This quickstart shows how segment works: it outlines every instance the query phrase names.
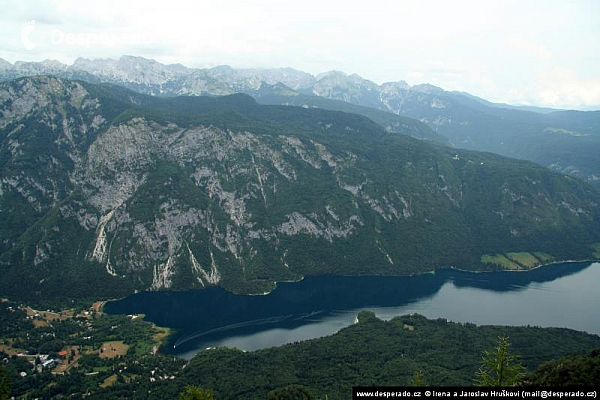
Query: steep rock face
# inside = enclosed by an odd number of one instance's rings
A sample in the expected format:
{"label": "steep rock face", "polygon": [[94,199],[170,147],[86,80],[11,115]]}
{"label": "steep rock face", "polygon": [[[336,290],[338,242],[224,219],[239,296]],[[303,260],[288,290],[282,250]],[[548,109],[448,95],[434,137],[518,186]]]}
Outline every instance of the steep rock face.
{"label": "steep rock face", "polygon": [[2,237],[0,248],[2,253],[15,245],[15,241],[30,224],[47,213],[73,192],[74,186],[68,174],[75,165],[82,162],[87,144],[106,123],[104,111],[98,99],[90,96],[81,83],[64,81],[54,78],[39,77],[17,81],[0,86],[0,137],[2,141],[0,157],[1,175],[0,204],[2,208],[0,230]]}
{"label": "steep rock face", "polygon": [[[88,220],[98,219],[94,232],[93,249],[88,250],[86,260],[102,263],[109,274],[116,276],[133,274],[152,289],[171,288],[178,263],[186,264],[198,285],[217,284],[221,278],[220,269],[236,264],[242,270],[257,255],[255,242],[275,242],[282,236],[308,235],[332,241],[336,238],[347,236],[362,219],[356,214],[341,221],[332,208],[308,215],[294,210],[284,214],[270,225],[260,215],[276,195],[278,182],[292,182],[298,179],[298,171],[286,158],[292,157],[292,163],[301,161],[316,169],[351,161],[334,158],[322,144],[308,142],[306,146],[298,137],[280,136],[275,138],[263,137],[246,132],[231,132],[212,127],[181,128],[173,124],[162,125],[140,118],[133,118],[125,123],[114,126],[103,132],[89,148],[86,159],[74,168],[71,178],[81,190],[86,200],[99,214],[77,219],[82,228],[89,228]],[[63,205],[63,217],[82,214],[76,201]],[[42,248],[52,245],[52,240],[43,243]],[[284,277],[293,278],[293,274],[286,272]]]}
{"label": "steep rock face", "polygon": [[214,79],[236,88],[239,91],[255,90],[259,88],[262,83],[272,84],[281,83],[293,89],[301,89],[310,87],[315,83],[315,78],[310,74],[290,68],[281,68],[261,69],[257,68],[247,69],[234,69],[228,66],[219,66],[205,71],[207,75]]}
{"label": "steep rock face", "polygon": [[541,251],[559,258],[589,256],[589,244],[600,241],[598,195],[583,183],[530,164],[489,155],[438,147],[400,135],[390,134],[368,119],[351,114],[296,107],[260,106],[247,97],[154,99],[121,89],[47,77],[19,79],[0,85],[1,179],[0,183],[2,292],[23,296],[41,294],[48,296],[115,296],[137,290],[177,289],[220,285],[238,292],[261,292],[271,289],[274,281],[296,279],[307,274],[411,274],[451,265],[477,269],[482,255],[511,251]]}
{"label": "steep rock face", "polygon": [[[80,79],[94,83],[104,82],[119,85],[138,92],[158,96],[171,96],[175,95],[194,96],[210,95],[219,96],[241,93],[248,93],[265,104],[275,104],[298,105],[358,113],[374,119],[378,123],[391,132],[401,132],[410,136],[447,145],[451,142],[424,125],[420,126],[407,119],[396,118],[392,115],[385,116],[389,111],[400,112],[391,106],[387,108],[381,104],[383,98],[377,85],[354,74],[349,76],[342,72],[332,71],[315,77],[307,73],[289,68],[253,69],[235,69],[225,65],[207,69],[187,68],[179,64],[165,65],[154,60],[130,56],[122,56],[118,60],[106,59],[91,60],[78,57],[71,67],[49,59],[41,63],[31,62],[18,62],[13,65],[0,58],[0,80],[6,80],[21,76],[51,74],[70,79]],[[396,88],[396,92],[410,88],[404,81],[382,85],[382,87]],[[265,97],[263,86],[268,87],[273,85],[278,86],[278,97],[269,96]],[[315,101],[304,94],[317,94],[322,100],[331,99],[338,99],[340,104],[324,101]],[[290,100],[290,97],[301,95],[304,105]],[[351,104],[361,104],[365,109],[361,110]]]}
{"label": "steep rock face", "polygon": [[[188,95],[227,95],[235,93],[248,93],[266,104],[285,104],[355,112],[373,119],[390,132],[402,131],[409,136],[466,149],[485,151],[532,161],[556,171],[582,179],[600,188],[600,164],[597,160],[600,149],[600,111],[590,112],[560,111],[530,107],[519,107],[491,103],[466,93],[449,92],[429,84],[410,86],[405,81],[390,82],[379,85],[355,74],[349,75],[339,71],[332,71],[315,76],[288,68],[266,69],[236,69],[226,66],[204,69],[187,68],[181,65],[167,65],[140,57],[124,56],[117,60],[94,60],[78,59],[71,67],[52,60],[40,62],[18,62],[13,65],[0,59],[0,81],[22,76],[53,74],[65,78],[117,84],[141,93],[159,96]],[[413,118],[427,125],[429,132],[420,128],[404,129],[402,122],[376,113],[375,111]],[[278,96],[265,97],[261,90],[263,85],[280,85],[286,88],[278,90]],[[316,101],[306,96],[346,103],[344,107],[331,102]],[[349,105],[366,106],[367,110],[349,110]]]}
{"label": "steep rock face", "polygon": [[164,65],[156,61],[147,59],[140,57],[124,56],[117,60],[106,59],[94,60],[90,60],[82,58],[78,58],[69,69],[83,71],[98,77],[113,81],[118,81],[152,85],[161,85],[188,72],[187,68],[176,65]]}
{"label": "steep rock face", "polygon": [[355,74],[349,76],[342,72],[338,71],[332,71],[318,76],[318,80],[312,88],[312,93],[318,96],[333,99],[342,100],[351,103],[359,104],[371,107],[380,108],[379,103],[379,89],[378,85]]}

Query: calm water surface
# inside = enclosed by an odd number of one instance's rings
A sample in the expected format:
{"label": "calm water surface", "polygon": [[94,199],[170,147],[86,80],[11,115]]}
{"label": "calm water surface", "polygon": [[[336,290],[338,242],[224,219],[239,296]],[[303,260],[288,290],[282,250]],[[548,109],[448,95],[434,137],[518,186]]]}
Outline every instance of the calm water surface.
{"label": "calm water surface", "polygon": [[447,269],[439,270],[434,274],[409,277],[310,277],[295,283],[279,283],[274,291],[264,296],[237,296],[218,288],[184,292],[144,292],[107,304],[104,309],[109,313],[129,314],[144,313],[147,320],[176,329],[165,351],[189,359],[198,351],[207,347],[224,346],[253,350],[329,335],[353,323],[360,310],[372,310],[382,319],[416,312],[430,318],[444,318],[454,321],[480,324],[521,325],[564,327],[600,334],[600,263],[558,263],[528,272],[471,273]]}

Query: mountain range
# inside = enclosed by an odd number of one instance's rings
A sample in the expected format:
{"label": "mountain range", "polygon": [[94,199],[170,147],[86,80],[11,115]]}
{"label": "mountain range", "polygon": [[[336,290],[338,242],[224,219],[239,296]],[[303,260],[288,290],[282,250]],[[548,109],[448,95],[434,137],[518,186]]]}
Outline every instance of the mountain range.
{"label": "mountain range", "polygon": [[[275,281],[300,279],[307,275],[403,275],[427,272],[446,265],[475,270],[528,268],[554,260],[595,257],[593,244],[600,242],[600,194],[584,182],[532,163],[491,154],[453,148],[428,140],[412,138],[432,133],[426,125],[403,117],[393,130],[362,115],[310,106],[261,105],[248,95],[164,97],[147,95],[118,86],[49,76],[15,78],[0,84],[0,288],[2,294],[23,298],[91,298],[123,296],[136,290],[184,289],[219,285],[238,293],[262,293],[273,289]],[[143,73],[154,79],[159,73],[151,69]],[[163,71],[177,71],[180,66],[169,66]]]}
{"label": "mountain range", "polygon": [[[156,96],[249,94],[262,103],[295,105],[345,111],[367,116],[387,129],[459,148],[491,152],[511,157],[533,161],[556,171],[580,178],[600,188],[600,111],[572,111],[533,107],[519,107],[492,103],[467,93],[450,92],[428,84],[410,86],[404,81],[390,82],[379,85],[355,74],[349,75],[339,71],[332,71],[316,76],[289,68],[263,69],[234,69],[226,65],[207,69],[188,68],[180,64],[167,65],[140,57],[124,56],[117,60],[90,60],[79,58],[70,66],[54,61],[9,63],[0,59],[0,80],[8,80],[16,77],[49,74],[71,79],[80,79],[95,83],[114,83],[142,93]],[[401,117],[415,118],[432,129],[406,130],[404,125],[417,123]]]}

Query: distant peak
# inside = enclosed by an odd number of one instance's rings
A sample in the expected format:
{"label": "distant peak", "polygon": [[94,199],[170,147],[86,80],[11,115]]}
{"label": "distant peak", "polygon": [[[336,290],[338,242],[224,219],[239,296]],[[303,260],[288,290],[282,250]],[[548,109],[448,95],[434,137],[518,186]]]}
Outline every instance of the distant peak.
{"label": "distant peak", "polygon": [[397,88],[407,90],[409,90],[411,87],[406,81],[402,80],[394,82],[386,82],[381,85],[383,89],[388,88],[392,88],[390,87]]}
{"label": "distant peak", "polygon": [[119,61],[126,61],[130,60],[139,61],[144,61],[157,62],[156,60],[152,59],[144,58],[146,57],[127,55],[122,55],[119,59]]}
{"label": "distant peak", "polygon": [[66,67],[66,64],[64,64],[57,60],[51,59],[47,59],[43,61],[42,60],[41,64],[47,66],[62,66]]}
{"label": "distant peak", "polygon": [[234,70],[231,66],[227,65],[219,65],[210,69],[211,71],[218,72],[233,72]]}
{"label": "distant peak", "polygon": [[78,57],[73,63],[72,66],[75,67],[83,65],[88,65],[94,63],[112,63],[117,62],[113,59],[107,58],[96,58],[90,59],[82,57]]}
{"label": "distant peak", "polygon": [[430,84],[420,84],[412,87],[411,89],[415,91],[430,94],[438,93],[442,93],[445,91],[441,88]]}
{"label": "distant peak", "polygon": [[347,75],[345,72],[337,70],[331,70],[316,75],[316,79],[319,80],[323,79],[324,78],[337,76],[338,77],[347,77]]}
{"label": "distant peak", "polygon": [[78,64],[87,62],[92,61],[83,57],[77,57],[74,61],[72,65],[74,65],[73,66]]}

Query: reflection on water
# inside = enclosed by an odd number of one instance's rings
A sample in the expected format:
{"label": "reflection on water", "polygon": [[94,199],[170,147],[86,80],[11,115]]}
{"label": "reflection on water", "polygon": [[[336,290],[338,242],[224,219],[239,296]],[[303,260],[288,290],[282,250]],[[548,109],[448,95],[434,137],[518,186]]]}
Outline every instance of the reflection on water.
{"label": "reflection on water", "polygon": [[218,288],[184,292],[144,292],[107,304],[104,309],[110,313],[145,313],[148,320],[177,330],[166,351],[190,358],[200,347],[227,346],[250,350],[328,335],[354,322],[357,313],[363,309],[373,310],[381,318],[387,319],[402,314],[417,312],[431,318],[445,318],[456,321],[489,324],[559,326],[600,333],[600,312],[597,305],[600,298],[597,287],[600,282],[600,263],[563,263],[523,272],[472,273],[449,269],[439,270],[435,273],[409,277],[310,277],[295,283],[280,283],[273,292],[265,296],[238,296]]}

